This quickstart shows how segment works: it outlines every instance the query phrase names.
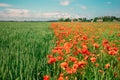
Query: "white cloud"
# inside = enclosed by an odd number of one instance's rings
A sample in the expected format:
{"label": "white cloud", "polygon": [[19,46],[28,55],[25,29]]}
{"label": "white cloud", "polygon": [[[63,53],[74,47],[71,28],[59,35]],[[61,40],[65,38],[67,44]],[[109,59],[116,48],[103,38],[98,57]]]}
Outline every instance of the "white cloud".
{"label": "white cloud", "polygon": [[118,10],[114,10],[114,12],[112,11],[108,11],[104,14],[110,16],[115,16],[120,17],[120,11]]}
{"label": "white cloud", "polygon": [[0,3],[0,7],[10,7],[13,6],[5,3]]}
{"label": "white cloud", "polygon": [[29,11],[30,10],[24,9],[6,9],[7,11],[8,16],[11,17],[29,17],[30,16]]}
{"label": "white cloud", "polygon": [[13,9],[9,8],[7,9],[3,10],[5,11],[0,11],[0,20],[47,20],[54,19],[63,18],[67,18],[71,16],[70,14],[62,12],[44,12],[34,11],[36,12],[25,9]]}
{"label": "white cloud", "polygon": [[5,9],[4,11],[0,11],[0,20],[19,20],[17,21],[22,20],[28,20],[26,19],[30,17],[30,13],[29,10],[23,9]]}
{"label": "white cloud", "polygon": [[80,7],[82,10],[86,10],[88,8],[84,5],[80,5]]}
{"label": "white cloud", "polygon": [[105,2],[109,5],[112,3],[110,2]]}
{"label": "white cloud", "polygon": [[39,18],[48,18],[48,19],[52,18],[57,19],[63,17],[61,18],[66,18],[70,17],[70,14],[66,13],[56,12],[51,12],[45,13],[47,12],[43,13],[36,13],[38,14],[34,13],[34,15],[33,13],[34,17]]}
{"label": "white cloud", "polygon": [[60,4],[63,6],[68,6],[70,4],[70,0],[61,0]]}

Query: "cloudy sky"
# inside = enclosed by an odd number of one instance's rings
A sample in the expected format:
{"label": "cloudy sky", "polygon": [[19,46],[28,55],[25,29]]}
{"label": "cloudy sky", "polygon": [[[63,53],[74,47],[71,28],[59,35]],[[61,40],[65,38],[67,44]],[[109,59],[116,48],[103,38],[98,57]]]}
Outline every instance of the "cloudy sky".
{"label": "cloudy sky", "polygon": [[63,18],[68,18],[66,17],[72,18],[76,18],[83,17],[92,18],[98,16],[115,16],[120,17],[120,0],[0,0],[0,20],[50,20],[57,19],[62,17]]}

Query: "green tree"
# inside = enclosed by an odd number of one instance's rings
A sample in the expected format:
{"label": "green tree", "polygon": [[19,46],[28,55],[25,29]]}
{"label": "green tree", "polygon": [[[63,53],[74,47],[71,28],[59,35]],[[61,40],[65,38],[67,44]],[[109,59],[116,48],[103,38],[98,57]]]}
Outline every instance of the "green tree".
{"label": "green tree", "polygon": [[61,18],[57,21],[63,22],[64,20],[64,18]]}
{"label": "green tree", "polygon": [[95,22],[100,18],[96,17],[94,18],[94,22]]}
{"label": "green tree", "polygon": [[63,21],[68,22],[72,21],[71,20],[70,18],[67,18]]}

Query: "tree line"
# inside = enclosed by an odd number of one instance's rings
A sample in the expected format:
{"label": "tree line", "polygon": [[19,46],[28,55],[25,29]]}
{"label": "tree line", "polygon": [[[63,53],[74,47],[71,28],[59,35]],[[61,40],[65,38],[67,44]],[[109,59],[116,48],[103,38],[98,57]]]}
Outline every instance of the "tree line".
{"label": "tree line", "polygon": [[74,19],[68,18],[61,18],[57,21],[62,22],[73,22],[71,21],[76,22],[76,21],[83,22],[111,22],[120,21],[120,18],[113,16],[103,16],[101,17],[96,17],[92,19],[82,18],[72,18]]}

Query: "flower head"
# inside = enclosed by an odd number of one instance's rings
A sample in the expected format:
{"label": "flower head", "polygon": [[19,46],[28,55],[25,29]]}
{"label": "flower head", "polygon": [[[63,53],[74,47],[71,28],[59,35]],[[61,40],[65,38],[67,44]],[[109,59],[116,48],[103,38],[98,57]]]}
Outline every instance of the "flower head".
{"label": "flower head", "polygon": [[46,75],[43,77],[43,80],[50,80],[50,76]]}

